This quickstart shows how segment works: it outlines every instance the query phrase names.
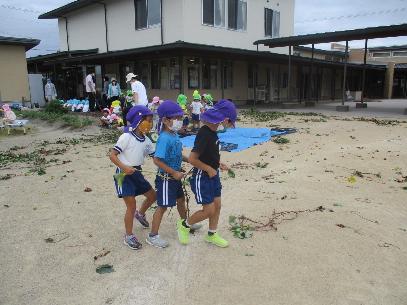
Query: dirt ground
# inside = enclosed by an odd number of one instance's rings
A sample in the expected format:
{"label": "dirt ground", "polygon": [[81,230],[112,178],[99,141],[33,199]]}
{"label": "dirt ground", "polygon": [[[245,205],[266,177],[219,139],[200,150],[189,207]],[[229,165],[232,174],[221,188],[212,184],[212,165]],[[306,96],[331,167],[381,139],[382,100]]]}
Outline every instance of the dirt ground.
{"label": "dirt ground", "polygon": [[[244,119],[239,126],[266,126],[295,127],[299,132],[285,136],[290,142],[286,144],[269,142],[238,153],[222,153],[223,161],[234,167],[236,178],[223,175],[222,208],[219,231],[231,244],[226,250],[204,243],[207,224],[192,236],[188,247],[178,244],[175,226],[177,216],[176,209],[164,217],[160,234],[171,243],[167,249],[153,248],[144,242],[148,232],[135,222],[135,233],[143,243],[142,251],[133,251],[122,244],[124,203],[115,196],[112,177],[114,168],[106,155],[111,144],[106,141],[94,142],[103,131],[95,127],[75,132],[40,123],[27,136],[0,137],[0,150],[22,153],[42,150],[34,168],[31,161],[3,165],[0,173],[0,304],[14,305],[29,304],[133,304],[224,305],[228,304],[345,305],[407,305],[407,123],[380,126],[374,122],[331,117],[325,118],[295,115],[263,123]],[[229,229],[228,217],[243,215],[263,222],[275,212],[314,209],[323,205],[324,211],[299,214],[297,218],[276,225],[277,231],[253,232],[253,238],[236,239]],[[111,264],[115,270],[111,273],[99,274],[94,270],[102,264]],[[88,140],[73,141],[67,140],[54,144],[59,138],[78,139],[84,137]],[[154,171],[152,160],[147,160],[144,169]],[[190,205],[192,210],[199,209],[193,198]],[[94,256],[111,251],[95,261]],[[153,174],[147,174],[148,180],[153,183]],[[149,221],[154,211],[148,211]],[[87,186],[92,192],[83,192]]]}

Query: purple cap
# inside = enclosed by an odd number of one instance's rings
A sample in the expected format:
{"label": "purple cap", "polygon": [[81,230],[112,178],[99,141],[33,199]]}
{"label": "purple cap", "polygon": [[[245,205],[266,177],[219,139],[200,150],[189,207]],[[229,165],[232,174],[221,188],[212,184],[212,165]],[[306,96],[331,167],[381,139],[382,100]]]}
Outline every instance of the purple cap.
{"label": "purple cap", "polygon": [[237,113],[235,105],[230,101],[228,100],[220,100],[210,109],[201,114],[201,120],[210,123],[216,124],[220,123],[226,119],[227,117],[231,122],[234,127],[237,117]]}
{"label": "purple cap", "polygon": [[182,116],[185,114],[184,113],[181,107],[175,102],[171,100],[166,100],[158,107],[157,112],[158,114],[160,119],[164,118],[165,117],[171,118],[172,117]]}
{"label": "purple cap", "polygon": [[[129,111],[126,116],[126,120],[131,124],[132,129],[136,129],[144,116],[154,115],[153,114],[146,106],[138,105],[137,105],[132,107]],[[125,132],[128,132],[128,128],[125,128]]]}

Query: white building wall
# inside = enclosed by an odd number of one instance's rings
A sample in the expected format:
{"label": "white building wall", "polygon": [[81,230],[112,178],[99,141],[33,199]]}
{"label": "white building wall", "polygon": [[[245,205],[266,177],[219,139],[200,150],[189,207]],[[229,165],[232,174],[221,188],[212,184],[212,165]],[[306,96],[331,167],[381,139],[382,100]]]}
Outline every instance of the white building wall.
{"label": "white building wall", "polygon": [[[99,48],[99,52],[106,52],[105,26],[104,11],[103,5],[99,4],[95,4],[73,12],[67,16],[68,24],[68,40],[70,51],[79,50]],[[65,22],[60,19],[59,23],[60,37],[60,47],[61,51],[67,50],[66,43],[66,39]]]}
{"label": "white building wall", "polygon": [[66,26],[66,20],[62,18],[59,18],[58,20],[59,38],[59,50],[62,51],[67,51],[68,49],[67,45]]}
{"label": "white building wall", "polygon": [[[164,43],[171,43],[177,41],[251,50],[257,50],[253,42],[260,39],[265,39],[264,22],[264,7],[280,11],[280,37],[293,35],[294,27],[294,8],[295,0],[247,0],[247,31],[239,31],[202,25],[202,0],[165,0],[163,4],[163,33]],[[139,30],[135,30],[135,15],[134,2],[130,0],[106,0],[109,51],[137,48],[161,44],[161,26]],[[102,4],[96,4],[73,12],[67,16],[68,20],[68,29],[70,50],[79,50],[95,48],[99,48],[99,52],[106,52],[105,29],[104,9]],[[58,21],[61,52],[67,50],[65,24],[65,19],[61,17]],[[287,48],[280,48],[270,49],[259,45],[259,50],[280,53],[288,53]]]}
{"label": "white building wall", "polygon": [[[127,49],[138,48],[157,45],[161,45],[161,29],[159,25],[152,28],[137,30],[135,28],[135,14],[134,1],[130,0],[117,0],[107,2],[107,17],[108,31],[109,51],[113,51]],[[179,0],[170,0],[174,2]]]}
{"label": "white building wall", "polygon": [[[293,35],[294,29],[294,0],[286,0],[284,1],[272,0],[267,3],[267,0],[247,0],[247,31],[242,31],[230,30],[225,27],[215,27],[202,24],[202,0],[182,0],[184,4],[184,27],[185,41],[195,43],[251,50],[256,50],[256,46],[252,43],[257,40],[269,38],[265,36],[264,21],[264,9],[269,8],[280,11],[280,37]],[[259,46],[259,50],[264,51],[271,51],[277,53],[288,53],[287,48],[279,48],[271,49],[267,47]]]}

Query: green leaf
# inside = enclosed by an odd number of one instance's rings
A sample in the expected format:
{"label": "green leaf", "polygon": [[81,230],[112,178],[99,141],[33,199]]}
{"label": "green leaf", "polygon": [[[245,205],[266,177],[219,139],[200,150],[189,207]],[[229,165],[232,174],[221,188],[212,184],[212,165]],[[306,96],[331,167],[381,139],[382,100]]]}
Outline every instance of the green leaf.
{"label": "green leaf", "polygon": [[113,176],[117,183],[119,187],[122,187],[124,179],[126,175],[124,172],[120,172],[122,173],[116,174]]}
{"label": "green leaf", "polygon": [[232,225],[235,223],[237,218],[235,217],[237,216],[230,215],[229,218],[229,224]]}
{"label": "green leaf", "polygon": [[229,169],[228,172],[228,176],[231,178],[235,178],[235,176],[236,176],[234,171],[231,169]]}

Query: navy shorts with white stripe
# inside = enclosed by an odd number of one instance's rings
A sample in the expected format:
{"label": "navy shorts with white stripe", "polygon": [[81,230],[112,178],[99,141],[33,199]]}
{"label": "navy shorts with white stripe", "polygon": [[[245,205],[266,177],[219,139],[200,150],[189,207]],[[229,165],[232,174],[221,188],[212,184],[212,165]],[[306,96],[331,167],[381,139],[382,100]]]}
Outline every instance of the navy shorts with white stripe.
{"label": "navy shorts with white stripe", "polygon": [[213,202],[216,197],[220,197],[222,188],[220,180],[219,172],[218,170],[217,175],[212,178],[209,178],[208,174],[201,170],[195,168],[193,171],[193,175],[191,176],[190,181],[191,189],[195,196],[196,202],[199,204],[209,204]]}
{"label": "navy shorts with white stripe", "polygon": [[176,204],[176,200],[184,197],[184,193],[182,187],[182,182],[178,180],[172,179],[173,178],[166,179],[160,176],[156,176],[155,183],[157,195],[157,205],[161,207],[174,207]]}
{"label": "navy shorts with white stripe", "polygon": [[[121,188],[114,178],[115,187],[117,194],[119,198],[127,197],[129,196],[134,197],[145,194],[153,188],[148,181],[143,176],[141,171],[141,167],[135,167],[138,169],[131,175],[126,175],[124,179]],[[121,168],[116,167],[116,175],[122,172]]]}

